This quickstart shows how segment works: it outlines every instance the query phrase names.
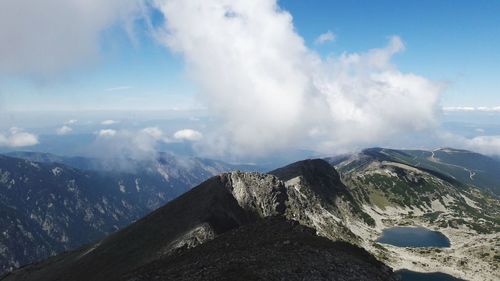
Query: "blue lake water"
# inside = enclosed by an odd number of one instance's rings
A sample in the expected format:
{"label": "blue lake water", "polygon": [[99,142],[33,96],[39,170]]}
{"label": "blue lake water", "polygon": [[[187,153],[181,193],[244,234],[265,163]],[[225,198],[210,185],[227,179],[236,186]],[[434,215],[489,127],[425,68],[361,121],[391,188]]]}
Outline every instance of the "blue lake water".
{"label": "blue lake water", "polygon": [[415,272],[407,270],[400,270],[395,272],[400,276],[402,281],[463,281],[463,279],[456,278],[450,275],[442,273],[437,272],[435,273],[423,273]]}
{"label": "blue lake water", "polygon": [[450,243],[449,239],[443,234],[441,232],[429,230],[429,229],[421,227],[391,227],[393,228],[384,229],[381,236],[375,241],[378,242],[392,245],[400,247],[449,247]]}

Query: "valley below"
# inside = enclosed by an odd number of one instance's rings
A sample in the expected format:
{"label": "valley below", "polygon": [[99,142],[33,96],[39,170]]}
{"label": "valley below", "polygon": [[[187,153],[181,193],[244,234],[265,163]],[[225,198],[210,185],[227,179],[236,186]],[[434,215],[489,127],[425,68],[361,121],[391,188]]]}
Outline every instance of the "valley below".
{"label": "valley below", "polygon": [[[428,273],[441,272],[466,280],[498,280],[500,276],[497,269],[500,263],[498,259],[500,238],[499,233],[479,234],[465,226],[455,229],[441,227],[435,223],[430,222],[422,216],[426,213],[415,214],[413,210],[392,208],[383,210],[366,206],[366,209],[372,209],[371,215],[375,218],[377,226],[372,228],[361,225],[354,226],[350,229],[365,240],[363,246],[384,262],[396,270],[406,269],[411,271]],[[443,233],[450,241],[450,247],[402,247],[376,242],[384,229],[396,226],[422,226]]]}
{"label": "valley below", "polygon": [[[457,180],[456,171],[423,168],[415,164],[431,159],[424,152],[421,160],[410,152],[375,148],[342,157],[303,160],[266,173],[233,171],[214,176],[126,227],[82,248],[56,255],[40,262],[24,266],[7,274],[2,280],[135,280],[218,280],[232,276],[244,276],[249,280],[276,280],[282,273],[297,269],[288,280],[300,280],[305,276],[315,276],[316,280],[329,280],[340,277],[344,280],[397,280],[397,271],[424,281],[427,276],[490,281],[499,280],[500,200],[488,185],[475,185]],[[379,239],[388,229],[403,226],[408,235],[414,230],[435,236],[436,241],[419,241],[401,245],[387,240],[383,244]],[[433,153],[432,162],[442,166],[443,153],[463,153],[449,150]],[[277,268],[268,266],[272,260],[280,264]],[[474,179],[489,178],[486,172]],[[417,273],[434,273],[419,278]],[[165,171],[174,171],[164,162]],[[231,256],[230,260],[223,260],[226,255]]]}
{"label": "valley below", "polygon": [[[351,222],[347,224],[352,232],[363,238],[361,245],[395,270],[408,270],[427,273],[440,272],[466,280],[500,280],[500,227],[499,222],[500,214],[498,197],[488,192],[481,192],[477,187],[460,183],[452,177],[434,176],[432,171],[419,169],[405,161],[394,151],[381,149],[353,157],[338,164],[337,168],[343,172],[344,182],[364,201],[363,208],[375,221],[371,226],[358,222]],[[444,234],[450,243],[449,247],[403,247],[377,242],[384,230],[401,226],[408,227],[421,227]]]}

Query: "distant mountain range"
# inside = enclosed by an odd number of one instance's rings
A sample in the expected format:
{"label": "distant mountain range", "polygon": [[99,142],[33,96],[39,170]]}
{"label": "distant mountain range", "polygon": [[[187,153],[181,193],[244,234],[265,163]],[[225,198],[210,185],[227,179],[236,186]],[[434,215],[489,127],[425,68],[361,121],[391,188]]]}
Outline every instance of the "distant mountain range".
{"label": "distant mountain range", "polygon": [[[500,161],[496,158],[490,157],[469,151],[449,148],[444,148],[431,151],[421,150],[399,150],[380,148],[371,148],[363,151],[362,153],[353,155],[344,155],[328,159],[332,164],[336,165],[347,159],[361,155],[368,156],[383,161],[392,161],[405,164],[426,170],[435,172],[449,177],[462,183],[472,185],[500,196]],[[344,170],[350,168],[347,166]],[[359,164],[359,161],[355,162]]]}
{"label": "distant mountain range", "polygon": [[[317,280],[395,280],[395,275],[381,261],[394,268],[425,272],[440,271],[465,279],[498,280],[498,259],[500,252],[495,246],[500,240],[500,200],[492,193],[495,189],[495,160],[474,153],[449,149],[433,151],[404,151],[376,148],[354,154],[331,158],[300,161],[264,174],[253,172],[234,172],[221,174],[212,178],[127,227],[97,242],[73,251],[57,255],[42,262],[26,266],[7,275],[3,280],[227,280],[235,276],[248,280],[302,280],[308,276]],[[376,242],[383,229],[399,225],[417,225],[440,231],[451,240],[451,247],[446,249],[402,248]],[[468,181],[464,171],[456,167],[468,168]],[[26,168],[32,162],[26,161]]]}
{"label": "distant mountain range", "polygon": [[23,159],[0,155],[0,223],[2,227],[0,235],[0,273],[63,251],[74,249],[97,240],[131,223],[187,191],[207,178],[222,172],[235,169],[235,166],[216,161],[196,158],[179,158],[166,154],[159,154],[155,161],[145,161],[129,164],[133,168],[124,171],[115,169],[100,160],[81,157],[61,157],[45,153],[18,152],[9,154]]}
{"label": "distant mountain range", "polygon": [[[472,152],[447,148],[433,151],[401,150],[378,148],[371,148],[358,153],[325,159],[335,166],[341,175],[343,183],[348,186],[352,194],[368,214],[376,221],[372,228],[358,227],[350,227],[354,232],[364,238],[364,248],[375,254],[395,269],[407,269],[423,272],[442,271],[467,280],[498,280],[500,276],[498,269],[500,257],[500,248],[493,246],[500,241],[500,201],[497,193],[499,185],[498,178],[500,170],[496,161],[491,158]],[[432,251],[401,248],[369,242],[375,240],[384,228],[401,225],[424,226],[444,233],[452,241],[449,249]]]}
{"label": "distant mountain range", "polygon": [[[385,149],[381,148],[371,148],[347,157],[326,159],[341,173],[343,182],[350,187],[352,194],[365,204],[374,205],[382,209],[388,206],[395,206],[420,210],[433,209],[438,202],[445,207],[450,205],[457,214],[467,214],[476,219],[468,223],[470,227],[480,229],[484,226],[488,228],[488,231],[495,230],[494,226],[498,208],[487,210],[489,200],[495,201],[499,199],[491,191],[499,188],[500,182],[495,183],[500,167],[495,171],[497,163],[490,158],[474,153],[461,150],[442,149],[430,152],[413,150],[409,151]],[[474,171],[478,171],[477,176],[463,176],[467,168],[467,175],[473,175]],[[473,168],[473,161],[477,161],[477,168]],[[458,166],[459,162],[466,167]],[[485,182],[492,182],[492,184],[485,184]],[[455,156],[455,152],[461,155]]]}
{"label": "distant mountain range", "polygon": [[[303,225],[314,225],[316,221],[324,220],[324,229],[315,229],[330,237],[351,236],[347,229],[340,227],[336,220],[326,221],[320,212],[324,207],[332,211],[328,216],[345,215],[334,208],[336,199],[349,207],[351,198],[344,198],[346,190],[332,166],[322,160],[303,161],[274,172],[278,175],[296,180],[288,185],[276,176],[263,174],[234,172],[213,177],[192,190],[121,231],[93,245],[49,259],[41,263],[26,267],[7,276],[6,280],[148,280],[156,278],[163,280],[175,279],[186,280],[216,280],[219,273],[228,280],[228,274],[245,274],[251,281],[267,276],[275,278],[284,272],[290,272],[291,280],[299,280],[297,276],[310,276],[337,273],[346,280],[393,280],[392,271],[363,250],[348,244],[332,244],[330,240],[317,237],[314,230],[299,227],[294,231],[293,223],[285,221],[291,219],[299,220]],[[273,269],[272,264],[264,265],[264,256],[268,259],[279,254],[274,248],[282,251],[285,257],[294,256],[288,248],[307,255],[294,263],[304,263],[299,268],[293,268],[294,262],[281,258],[279,266]],[[219,256],[219,260],[198,256],[193,251],[203,251],[207,254]],[[265,222],[261,219],[280,216],[280,223]],[[310,273],[312,262],[327,266]],[[247,261],[255,261],[255,271],[246,266],[245,257]],[[269,255],[259,252],[259,248],[268,248]],[[200,248],[195,247],[210,240],[214,240]],[[319,253],[329,259],[321,260]],[[297,274],[292,270],[305,270]],[[257,250],[250,247],[257,244]],[[319,205],[313,209],[314,202]],[[220,259],[234,256],[230,259]],[[306,260],[309,255],[312,259]]]}

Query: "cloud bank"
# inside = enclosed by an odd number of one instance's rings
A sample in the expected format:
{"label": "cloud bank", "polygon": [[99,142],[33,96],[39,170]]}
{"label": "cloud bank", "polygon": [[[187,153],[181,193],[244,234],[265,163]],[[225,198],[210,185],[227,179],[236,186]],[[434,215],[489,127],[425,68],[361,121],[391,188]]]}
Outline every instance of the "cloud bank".
{"label": "cloud bank", "polygon": [[116,135],[117,131],[112,129],[102,129],[98,131],[97,134],[100,137],[112,137]]}
{"label": "cloud bank", "polygon": [[394,55],[404,50],[404,44],[398,36],[392,36],[386,47],[369,50],[364,53],[346,53],[336,57],[323,58],[305,46],[303,38],[295,31],[291,15],[280,8],[275,0],[156,0],[155,5],[165,16],[165,24],[157,32],[159,39],[171,50],[184,58],[188,74],[201,90],[200,97],[219,121],[221,125],[211,133],[204,136],[201,147],[213,154],[248,155],[261,155],[274,150],[302,145],[327,153],[380,142],[396,134],[430,128],[436,125],[441,85],[418,75],[400,72],[390,61]]}
{"label": "cloud bank", "polygon": [[114,120],[108,119],[109,120],[105,120],[101,122],[101,125],[111,125],[119,123],[119,122]]}
{"label": "cloud bank", "polygon": [[457,107],[443,107],[443,111],[448,112],[500,112],[500,106],[488,107],[479,107],[463,106],[459,106]]}
{"label": "cloud bank", "polygon": [[74,130],[70,127],[66,125],[64,125],[61,127],[56,129],[56,133],[59,135],[66,135],[73,131]]}
{"label": "cloud bank", "polygon": [[466,147],[467,147],[472,150],[485,154],[490,155],[500,155],[500,135],[497,135],[493,136],[478,136],[471,139],[466,139],[465,141]]}
{"label": "cloud bank", "polygon": [[173,136],[175,138],[173,139],[184,141],[198,141],[202,139],[203,138],[203,134],[200,132],[195,130],[189,129],[181,129],[183,130],[176,131]]}
{"label": "cloud bank", "polygon": [[146,156],[151,157],[156,155],[156,146],[161,143],[173,143],[185,141],[195,142],[200,140],[204,136],[201,132],[191,129],[184,129],[177,131],[170,136],[157,127],[147,127],[139,130],[125,130],[103,129],[96,132],[96,141],[93,148],[94,151],[99,151],[100,156],[107,155],[111,155],[115,158],[121,154],[128,156],[133,155],[136,159],[140,159]]}
{"label": "cloud bank", "polygon": [[121,23],[126,29],[131,26],[131,22],[144,10],[144,0],[138,0],[50,0],[40,1],[18,0],[1,0],[0,5],[0,56],[0,74],[31,75],[45,77],[53,75],[67,68],[95,59],[99,52],[100,37],[103,31],[116,23]]}
{"label": "cloud bank", "polygon": [[489,155],[500,155],[500,135],[481,135],[467,138],[463,136],[447,132],[439,134],[439,138],[448,145],[446,146],[461,148],[477,152],[482,154]]}
{"label": "cloud bank", "polygon": [[31,146],[35,145],[39,143],[37,136],[33,134],[26,132],[22,129],[15,127],[10,129],[8,134],[4,134],[0,133],[0,147],[4,146],[5,147],[9,147],[13,148]]}
{"label": "cloud bank", "polygon": [[63,123],[66,125],[70,125],[75,124],[79,121],[76,119],[69,119],[71,120],[67,120],[67,121]]}
{"label": "cloud bank", "polygon": [[158,147],[162,144],[177,143],[185,141],[195,141],[202,137],[202,133],[191,129],[184,129],[176,132],[171,135],[167,134],[157,127],[147,127],[142,129],[128,130],[124,130],[103,129],[96,132],[96,137],[93,143],[87,149],[86,154],[90,156],[104,160],[108,168],[123,170],[131,170],[137,168],[131,159],[141,161],[157,161],[158,153]]}

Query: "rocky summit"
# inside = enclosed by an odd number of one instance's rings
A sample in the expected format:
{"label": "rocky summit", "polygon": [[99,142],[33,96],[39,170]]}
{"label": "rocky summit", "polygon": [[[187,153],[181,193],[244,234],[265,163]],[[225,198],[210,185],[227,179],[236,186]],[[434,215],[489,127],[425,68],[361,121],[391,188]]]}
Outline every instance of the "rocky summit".
{"label": "rocky summit", "polygon": [[[348,241],[355,241],[357,237],[341,222],[347,220],[347,216],[355,218],[351,211],[360,207],[346,194],[347,190],[332,166],[322,160],[306,160],[274,173],[282,178],[269,174],[235,172],[223,174],[210,179],[128,227],[94,244],[73,252],[61,254],[42,262],[24,267],[6,276],[3,280],[125,280],[158,280],[180,279],[191,280],[220,280],[217,276],[239,276],[241,280],[280,280],[288,275],[291,280],[300,280],[306,276],[319,280],[390,280],[393,271],[378,261],[366,251],[346,242],[333,242],[334,239],[343,237]],[[182,275],[177,268],[191,268]],[[225,257],[225,262],[215,262]],[[315,171],[315,178],[308,174]]]}
{"label": "rocky summit", "polygon": [[[26,266],[7,275],[3,280],[132,280],[371,280],[391,280],[395,278],[389,266],[396,270],[405,269],[422,272],[442,272],[465,279],[498,280],[498,250],[493,247],[499,241],[498,208],[500,201],[487,189],[475,186],[439,169],[439,165],[427,168],[412,164],[402,156],[411,155],[403,152],[375,149],[326,161],[318,159],[300,161],[265,174],[260,173],[230,172],[213,177],[138,221],[98,242],[75,251],[57,255],[42,262]],[[395,226],[421,226],[443,233],[451,242],[448,248],[416,248],[388,245],[377,241],[383,230]],[[430,154],[428,161],[435,161]]]}

